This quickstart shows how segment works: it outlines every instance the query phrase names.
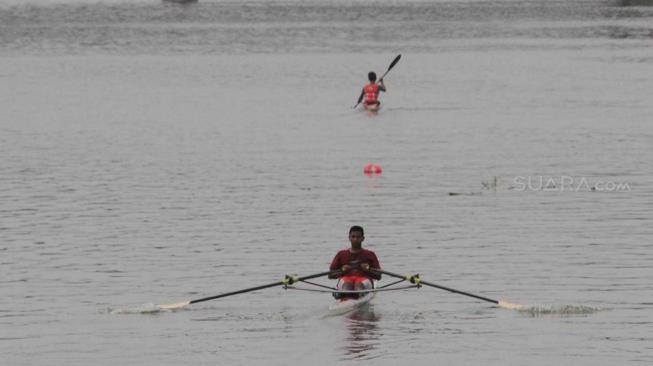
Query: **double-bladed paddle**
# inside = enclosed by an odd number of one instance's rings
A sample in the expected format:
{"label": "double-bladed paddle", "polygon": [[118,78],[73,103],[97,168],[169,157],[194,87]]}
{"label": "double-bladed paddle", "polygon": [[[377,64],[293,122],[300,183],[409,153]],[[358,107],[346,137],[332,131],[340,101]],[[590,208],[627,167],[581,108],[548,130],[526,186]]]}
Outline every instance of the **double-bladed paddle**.
{"label": "double-bladed paddle", "polygon": [[[401,57],[401,54],[397,55],[383,75],[378,79],[380,83],[383,79],[392,68],[397,64]],[[353,108],[354,109],[362,102],[364,95],[362,92],[356,104]]]}
{"label": "double-bladed paddle", "polygon": [[337,270],[335,271],[331,271],[319,273],[301,277],[286,275],[284,280],[268,284],[230,292],[208,297],[193,300],[189,300],[171,304],[158,305],[159,309],[170,310],[178,310],[188,305],[206,301],[230,296],[250,292],[273,287],[291,285],[297,282],[329,275],[341,271]]}
{"label": "double-bladed paddle", "polygon": [[420,275],[404,276],[390,272],[380,269],[370,269],[372,271],[394,277],[403,279],[415,284],[428,286],[440,289],[459,294],[471,297],[496,304],[500,307],[508,309],[518,309],[522,308],[522,305],[510,303],[505,301],[500,300],[496,300],[481,296],[462,291],[439,285],[425,281],[421,280]]}

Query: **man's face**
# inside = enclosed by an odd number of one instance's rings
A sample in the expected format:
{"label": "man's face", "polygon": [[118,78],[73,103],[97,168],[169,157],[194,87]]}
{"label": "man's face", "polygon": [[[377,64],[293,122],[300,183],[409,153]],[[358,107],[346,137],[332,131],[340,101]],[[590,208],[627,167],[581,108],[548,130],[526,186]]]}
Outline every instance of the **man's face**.
{"label": "man's face", "polygon": [[364,237],[362,233],[357,231],[352,231],[349,235],[349,239],[352,245],[356,247],[360,247],[364,239]]}

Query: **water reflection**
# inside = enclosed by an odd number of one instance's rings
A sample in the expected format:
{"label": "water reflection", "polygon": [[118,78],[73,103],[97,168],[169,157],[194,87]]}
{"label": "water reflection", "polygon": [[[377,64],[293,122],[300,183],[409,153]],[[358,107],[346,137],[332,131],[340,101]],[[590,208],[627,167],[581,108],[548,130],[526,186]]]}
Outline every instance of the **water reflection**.
{"label": "water reflection", "polygon": [[379,343],[378,341],[382,335],[378,328],[378,322],[381,318],[374,313],[373,305],[369,304],[362,307],[356,311],[348,315],[344,318],[345,324],[349,331],[349,335],[346,339],[345,354],[345,358],[350,359],[364,359],[369,358],[370,354],[374,351]]}
{"label": "water reflection", "polygon": [[381,184],[379,180],[380,178],[380,176],[368,176],[366,177],[370,179],[365,179],[365,187],[368,189],[377,189],[381,187]]}

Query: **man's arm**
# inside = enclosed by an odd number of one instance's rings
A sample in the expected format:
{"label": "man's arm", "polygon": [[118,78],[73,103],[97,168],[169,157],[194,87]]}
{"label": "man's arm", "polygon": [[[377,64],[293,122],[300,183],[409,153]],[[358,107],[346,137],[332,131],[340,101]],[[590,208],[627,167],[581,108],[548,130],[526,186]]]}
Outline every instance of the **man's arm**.
{"label": "man's arm", "polygon": [[[372,269],[381,269],[380,263],[379,263],[378,259],[374,253],[372,253],[372,256],[370,265]],[[381,275],[380,273],[370,272],[372,277],[377,280],[379,280],[381,279]]]}
{"label": "man's arm", "polygon": [[363,99],[365,92],[363,88],[357,102],[357,105],[361,103]]}
{"label": "man's arm", "polygon": [[[340,253],[338,253],[334,258],[330,266],[330,271],[334,271],[340,269],[341,269],[340,260]],[[339,278],[341,274],[339,273],[332,273],[328,275],[328,278],[333,279]]]}
{"label": "man's arm", "polygon": [[383,92],[386,92],[387,90],[386,86],[384,84],[383,79],[380,79],[379,82],[379,90]]}

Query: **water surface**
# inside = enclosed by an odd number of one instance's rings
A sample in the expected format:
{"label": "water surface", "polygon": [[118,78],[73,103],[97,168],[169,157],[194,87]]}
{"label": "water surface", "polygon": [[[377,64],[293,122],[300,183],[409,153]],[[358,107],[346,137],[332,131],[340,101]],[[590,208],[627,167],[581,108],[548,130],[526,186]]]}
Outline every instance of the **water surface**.
{"label": "water surface", "polygon": [[[0,5],[0,252],[0,352],[10,365],[219,364],[255,365],[448,364],[592,365],[649,364],[653,359],[652,279],[653,131],[651,126],[652,8],[610,1],[288,2],[201,2],[183,6],[161,2],[6,1]],[[355,223],[366,227],[366,246],[376,251],[384,268],[473,293],[527,305],[524,311],[505,310],[470,298],[429,288],[379,294],[370,306],[349,316],[323,318],[331,296],[274,289],[199,304],[177,312],[150,312],[158,304],[200,297],[281,280],[286,273],[309,274],[324,271],[337,250],[347,246],[347,229]],[[373,117],[351,110],[368,70],[382,71],[398,52],[404,57],[386,79],[388,90],[381,114]],[[367,178],[361,170],[369,162],[385,169],[381,177]]]}

